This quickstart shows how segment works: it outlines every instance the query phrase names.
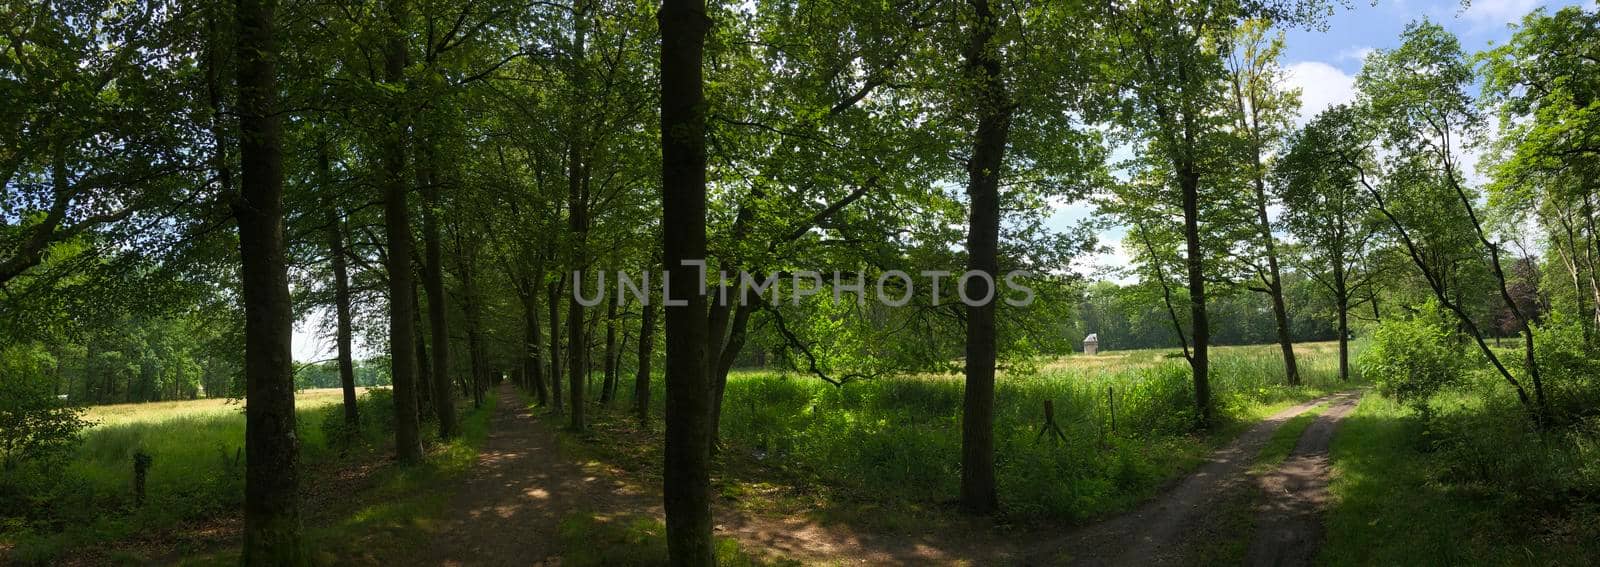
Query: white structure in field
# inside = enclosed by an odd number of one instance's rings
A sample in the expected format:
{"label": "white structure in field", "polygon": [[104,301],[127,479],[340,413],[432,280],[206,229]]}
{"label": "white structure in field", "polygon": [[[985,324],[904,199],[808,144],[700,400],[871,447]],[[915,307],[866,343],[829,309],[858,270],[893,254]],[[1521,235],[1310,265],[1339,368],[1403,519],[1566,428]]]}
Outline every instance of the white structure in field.
{"label": "white structure in field", "polygon": [[1087,355],[1096,355],[1098,348],[1098,339],[1096,333],[1092,333],[1083,339],[1083,353]]}

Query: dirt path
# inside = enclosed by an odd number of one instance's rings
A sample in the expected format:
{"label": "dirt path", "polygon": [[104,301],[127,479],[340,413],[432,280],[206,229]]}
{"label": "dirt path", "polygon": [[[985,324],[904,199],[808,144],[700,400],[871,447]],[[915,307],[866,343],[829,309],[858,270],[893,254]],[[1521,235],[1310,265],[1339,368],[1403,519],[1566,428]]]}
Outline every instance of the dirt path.
{"label": "dirt path", "polygon": [[[963,535],[940,534],[877,536],[796,517],[771,517],[721,504],[716,511],[716,534],[738,540],[748,552],[810,564],[1059,564],[1138,565],[1182,563],[1194,541],[1224,535],[1229,526],[1217,524],[1227,508],[1259,488],[1269,491],[1265,506],[1251,512],[1259,518],[1249,551],[1250,565],[1308,564],[1321,534],[1319,511],[1326,504],[1327,447],[1339,419],[1351,411],[1360,394],[1345,393],[1300,404],[1271,416],[1211,455],[1207,462],[1169,490],[1134,511],[1039,544],[1020,546],[977,527]],[[557,451],[557,435],[520,403],[515,389],[502,385],[490,433],[472,473],[450,499],[444,517],[419,564],[444,565],[560,565],[557,531],[562,518],[574,512],[614,518],[634,516],[663,517],[658,489],[629,482],[620,471],[579,463]],[[1253,481],[1247,470],[1275,430],[1288,420],[1330,400],[1333,405],[1310,426],[1287,461],[1278,470]]]}
{"label": "dirt path", "polygon": [[1329,460],[1331,442],[1340,422],[1353,411],[1360,396],[1341,396],[1305,430],[1291,454],[1277,470],[1256,479],[1267,498],[1256,514],[1256,529],[1247,551],[1246,564],[1254,566],[1291,566],[1312,565],[1323,537],[1322,513],[1328,505],[1328,486],[1331,469]]}
{"label": "dirt path", "polygon": [[1343,393],[1299,404],[1272,415],[1211,455],[1206,463],[1167,492],[1123,515],[1080,529],[1061,538],[1029,549],[1022,558],[1026,565],[1125,565],[1178,564],[1185,563],[1187,549],[1201,539],[1223,536],[1229,505],[1236,502],[1251,487],[1248,468],[1276,430],[1290,419],[1326,402],[1357,398],[1359,393]]}
{"label": "dirt path", "polygon": [[658,513],[660,500],[621,482],[592,473],[559,453],[556,434],[545,427],[519,400],[521,396],[508,384],[499,387],[498,400],[489,435],[479,453],[477,466],[452,497],[425,557],[408,563],[435,565],[529,565],[558,564],[557,533],[560,520],[569,513],[621,514]]}
{"label": "dirt path", "polygon": [[[424,556],[406,562],[433,565],[560,565],[558,533],[559,521],[571,514],[591,514],[599,518],[648,517],[664,519],[658,488],[630,482],[622,472],[597,464],[586,466],[559,452],[557,434],[520,403],[517,391],[503,384],[489,433],[472,473],[453,494]],[[994,557],[978,545],[950,546],[948,541],[906,536],[880,538],[814,522],[806,518],[766,516],[719,503],[715,512],[717,536],[737,539],[747,551],[773,559],[832,564],[913,564],[970,562]]]}

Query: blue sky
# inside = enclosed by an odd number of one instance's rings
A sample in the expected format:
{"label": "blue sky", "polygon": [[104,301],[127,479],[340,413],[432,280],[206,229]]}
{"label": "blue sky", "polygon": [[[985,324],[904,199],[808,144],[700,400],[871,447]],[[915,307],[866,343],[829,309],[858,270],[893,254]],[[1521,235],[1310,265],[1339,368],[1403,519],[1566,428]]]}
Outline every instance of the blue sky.
{"label": "blue sky", "polygon": [[[1389,49],[1398,45],[1400,35],[1409,22],[1427,19],[1444,26],[1458,37],[1464,50],[1470,53],[1504,43],[1512,36],[1508,25],[1520,21],[1522,16],[1541,6],[1552,11],[1562,6],[1591,4],[1569,0],[1546,2],[1535,0],[1476,0],[1469,5],[1453,0],[1352,0],[1353,6],[1336,9],[1325,31],[1298,29],[1288,30],[1285,37],[1284,65],[1292,85],[1302,90],[1302,117],[1307,118],[1332,105],[1352,100],[1354,96],[1353,82],[1365,55],[1376,49]],[[1084,259],[1083,265],[1074,266],[1074,271],[1125,283],[1128,279],[1107,274],[1104,270],[1126,266],[1127,258],[1119,246],[1124,230],[1112,229],[1101,233],[1101,243],[1111,248],[1111,252]],[[1065,227],[1092,214],[1093,206],[1086,203],[1074,203],[1059,208],[1051,219],[1052,226]]]}

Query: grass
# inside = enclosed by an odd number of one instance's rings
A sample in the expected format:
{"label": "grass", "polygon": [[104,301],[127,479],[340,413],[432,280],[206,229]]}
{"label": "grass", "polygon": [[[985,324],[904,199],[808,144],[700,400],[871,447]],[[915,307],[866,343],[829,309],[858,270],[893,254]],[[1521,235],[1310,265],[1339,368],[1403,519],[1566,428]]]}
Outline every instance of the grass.
{"label": "grass", "polygon": [[[1196,432],[1188,364],[1164,350],[1117,352],[1053,360],[1034,374],[1002,374],[996,388],[996,467],[1003,510],[998,522],[1022,527],[1082,523],[1128,509],[1200,462],[1215,447],[1251,424],[1287,406],[1350,387],[1336,379],[1336,345],[1319,343],[1298,348],[1305,387],[1286,387],[1276,346],[1222,347],[1212,356],[1216,424],[1210,431]],[[962,380],[954,375],[928,375],[865,381],[836,388],[803,375],[772,372],[736,372],[731,377],[723,407],[722,446],[714,487],[728,504],[759,512],[806,514],[818,520],[887,532],[912,532],[955,522],[952,503],[958,487]],[[598,414],[588,435],[572,441],[594,457],[654,481],[660,478],[659,431],[642,430],[621,412]],[[1066,442],[1036,441],[1045,400],[1052,400]],[[1108,388],[1114,390],[1116,431],[1112,431]]]}
{"label": "grass", "polygon": [[[612,518],[586,513],[575,513],[564,516],[559,522],[558,535],[562,566],[593,567],[613,565],[668,565],[665,525],[661,521],[651,518]],[[725,567],[756,567],[800,565],[791,561],[768,561],[748,553],[733,539],[719,537],[714,540],[718,565]]]}
{"label": "grass", "polygon": [[1255,460],[1250,470],[1250,474],[1260,474],[1271,472],[1284,462],[1294,450],[1304,432],[1327,408],[1327,404],[1320,404],[1288,420],[1274,432]]}
{"label": "grass", "polygon": [[1336,503],[1327,518],[1328,534],[1320,562],[1330,565],[1410,564],[1589,565],[1600,555],[1600,490],[1600,451],[1595,447],[1600,431],[1537,434],[1530,432],[1522,413],[1495,378],[1484,376],[1471,386],[1439,395],[1433,401],[1435,420],[1425,424],[1412,410],[1376,393],[1368,393],[1344,423],[1332,446],[1334,477],[1330,490]]}
{"label": "grass", "polygon": [[490,420],[499,401],[496,393],[490,390],[482,407],[468,411],[461,417],[461,433],[457,438],[431,446],[423,462],[413,467],[390,467],[382,471],[371,489],[364,491],[354,508],[337,513],[330,523],[310,529],[306,539],[318,553],[320,562],[328,564],[382,564],[371,555],[373,550],[384,550],[387,557],[407,557],[409,551],[421,548],[435,534],[451,491],[443,488],[469,471],[489,433]]}
{"label": "grass", "polygon": [[[10,559],[22,563],[49,563],[66,554],[96,549],[103,561],[149,562],[150,558],[133,540],[174,540],[179,555],[196,555],[199,563],[232,561],[237,551],[207,549],[214,541],[191,541],[180,532],[216,528],[226,532],[239,515],[243,500],[243,455],[244,421],[241,405],[221,399],[93,407],[87,414],[98,423],[84,433],[83,440],[58,478],[26,489],[35,505],[31,519],[0,517],[0,546],[14,546]],[[491,405],[463,415],[463,435],[456,441],[432,445],[425,463],[415,467],[377,466],[371,490],[352,503],[344,494],[334,499],[337,506],[357,506],[328,526],[312,526],[310,539],[322,550],[352,551],[336,543],[373,538],[373,532],[398,533],[398,524],[422,517],[442,503],[441,491],[423,490],[470,467],[487,432]],[[392,415],[389,398],[362,397],[363,432],[358,439],[341,440],[342,396],[338,390],[310,390],[297,395],[297,423],[303,479],[332,477],[342,468],[367,467],[387,461],[392,441],[386,415]],[[151,457],[144,505],[135,505],[132,489],[132,455],[143,452]],[[394,536],[391,541],[405,543],[408,539]]]}
{"label": "grass", "polygon": [[[203,399],[89,406],[84,417],[97,425],[112,426],[130,423],[148,423],[165,421],[177,417],[198,417],[242,414],[242,400],[226,398],[205,398]],[[342,390],[335,388],[301,390],[296,393],[296,407],[301,411],[342,403]],[[358,394],[368,389],[357,388]]]}

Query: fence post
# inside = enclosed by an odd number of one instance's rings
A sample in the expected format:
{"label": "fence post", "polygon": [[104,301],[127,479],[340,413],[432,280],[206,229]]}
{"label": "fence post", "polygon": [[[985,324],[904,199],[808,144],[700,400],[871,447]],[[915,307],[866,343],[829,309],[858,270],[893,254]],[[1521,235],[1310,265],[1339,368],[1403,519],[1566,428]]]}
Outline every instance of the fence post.
{"label": "fence post", "polygon": [[134,481],[135,501],[137,506],[142,506],[144,502],[146,492],[145,488],[148,469],[152,461],[152,457],[141,450],[135,452],[133,456],[134,472]]}
{"label": "fence post", "polygon": [[1110,426],[1112,434],[1116,432],[1116,412],[1114,396],[1114,386],[1108,386],[1108,402],[1110,409]]}

